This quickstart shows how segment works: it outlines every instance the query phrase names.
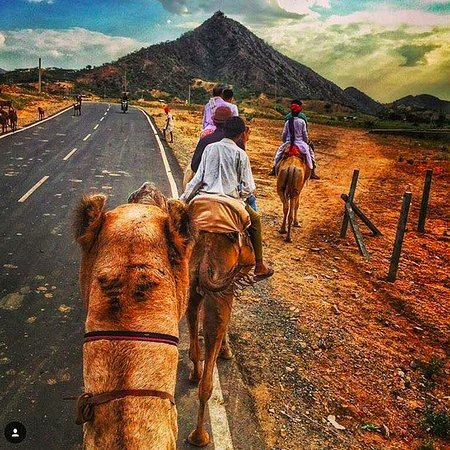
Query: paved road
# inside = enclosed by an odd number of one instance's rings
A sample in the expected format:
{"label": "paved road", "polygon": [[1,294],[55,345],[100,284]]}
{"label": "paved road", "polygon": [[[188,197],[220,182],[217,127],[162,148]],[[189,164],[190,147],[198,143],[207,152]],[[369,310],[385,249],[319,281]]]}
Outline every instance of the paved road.
{"label": "paved road", "polygon": [[[125,202],[129,193],[146,181],[154,181],[166,196],[170,196],[171,190],[158,145],[144,113],[132,107],[126,115],[121,113],[118,105],[84,104],[82,117],[73,117],[69,111],[41,124],[0,140],[0,241],[0,424],[3,428],[9,421],[20,420],[27,428],[27,440],[15,445],[6,443],[0,434],[0,448],[53,449],[80,449],[81,429],[73,423],[73,404],[61,398],[80,392],[82,368],[81,346],[85,313],[80,298],[78,283],[79,252],[71,237],[69,224],[73,206],[83,192],[102,192],[108,195],[108,206],[112,207]],[[264,449],[252,410],[252,403],[242,383],[236,364],[219,365],[225,402],[227,406],[234,449]],[[183,441],[194,424],[197,403],[196,390],[185,382],[188,372],[187,335],[182,325],[179,379],[177,391],[180,430],[179,449],[189,446]],[[168,159],[179,188],[181,171],[173,155],[168,151]]]}

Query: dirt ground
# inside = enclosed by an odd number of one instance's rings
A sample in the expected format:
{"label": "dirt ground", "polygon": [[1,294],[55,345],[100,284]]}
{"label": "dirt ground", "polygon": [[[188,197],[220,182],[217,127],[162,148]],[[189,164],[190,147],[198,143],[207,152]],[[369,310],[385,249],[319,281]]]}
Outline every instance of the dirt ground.
{"label": "dirt ground", "polygon": [[[283,121],[256,118],[250,124],[252,132],[248,146],[264,228],[265,255],[276,271],[272,279],[241,293],[235,303],[231,332],[237,359],[252,394],[270,449],[448,449],[449,442],[434,436],[438,425],[423,422],[427,411],[449,413],[449,366],[450,280],[448,268],[450,232],[448,144],[416,141],[409,138],[373,135],[365,130],[310,124],[310,136],[316,144],[320,181],[310,181],[302,193],[300,211],[301,228],[294,229],[293,244],[287,244],[278,232],[281,219],[281,204],[276,193],[276,178],[267,176],[280,137]],[[350,229],[346,239],[338,239],[344,209],[340,193],[348,193],[352,173],[357,167],[360,171],[355,201],[384,234],[375,238],[359,223],[371,258],[367,261],[360,256]],[[184,166],[195,145],[200,129],[200,112],[174,108],[175,124],[175,152]],[[412,203],[397,281],[393,284],[386,281],[403,193],[410,188]],[[427,168],[434,168],[434,173],[425,235],[416,231],[424,176]],[[149,109],[161,128],[164,123],[162,105],[153,104]],[[338,430],[328,419],[330,415],[346,429]],[[447,421],[443,432],[449,432]]]}

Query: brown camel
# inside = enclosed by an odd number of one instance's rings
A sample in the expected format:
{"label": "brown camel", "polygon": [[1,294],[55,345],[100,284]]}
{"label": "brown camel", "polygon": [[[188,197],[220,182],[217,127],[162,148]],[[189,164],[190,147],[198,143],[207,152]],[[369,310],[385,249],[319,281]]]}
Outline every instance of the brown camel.
{"label": "brown camel", "polygon": [[[195,383],[199,383],[199,408],[196,429],[189,434],[188,441],[195,446],[205,446],[209,443],[210,439],[204,425],[205,409],[213,389],[213,371],[218,355],[228,360],[233,356],[228,342],[227,329],[230,319],[235,283],[247,274],[253,267],[255,262],[252,248],[248,236],[244,233],[220,233],[200,231],[193,252],[190,264],[191,268],[191,281],[187,315],[190,335],[190,347],[189,356],[194,365],[190,375],[190,380]],[[199,338],[199,323],[201,316],[200,309],[203,309],[203,330],[205,349],[205,362],[202,366]],[[192,213],[195,219],[196,212],[194,207]]]}
{"label": "brown camel", "polygon": [[76,207],[74,223],[75,238],[82,248],[80,275],[81,288],[87,310],[85,343],[83,348],[84,384],[86,393],[78,401],[78,423],[84,423],[84,448],[112,450],[133,449],[175,449],[177,437],[177,412],[173,402],[178,361],[178,324],[186,309],[189,278],[189,261],[195,237],[186,205],[176,200],[167,201],[159,192],[152,201],[122,205],[106,213],[104,209],[106,198],[101,195],[85,196]]}
{"label": "brown camel", "polygon": [[0,108],[0,123],[2,130],[2,134],[8,131],[7,130],[7,129],[9,121],[9,115],[7,111]]}
{"label": "brown camel", "polygon": [[45,115],[45,111],[42,107],[38,107],[39,120],[43,120]]}
{"label": "brown camel", "polygon": [[298,220],[299,196],[306,182],[310,177],[311,173],[311,169],[307,166],[305,157],[291,156],[281,161],[278,166],[277,192],[283,204],[283,221],[279,232],[283,234],[287,233],[286,242],[292,242],[291,233],[291,226],[300,227]]}
{"label": "brown camel", "polygon": [[16,131],[17,127],[18,118],[16,110],[14,108],[10,108],[9,113],[9,118],[11,130],[14,131],[12,132]]}

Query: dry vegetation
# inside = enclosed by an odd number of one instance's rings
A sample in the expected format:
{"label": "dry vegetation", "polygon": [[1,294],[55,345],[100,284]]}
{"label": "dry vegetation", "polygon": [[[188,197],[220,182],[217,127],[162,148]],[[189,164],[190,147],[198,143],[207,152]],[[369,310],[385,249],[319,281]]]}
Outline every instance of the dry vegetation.
{"label": "dry vegetation", "polygon": [[[241,369],[253,395],[269,449],[445,449],[449,436],[449,368],[450,280],[448,272],[450,222],[448,205],[449,179],[448,150],[440,144],[425,143],[407,138],[375,136],[363,130],[310,124],[310,134],[316,144],[321,180],[309,183],[301,196],[301,228],[294,231],[294,244],[286,244],[278,233],[281,211],[275,188],[276,180],[267,176],[282,128],[282,121],[255,117],[251,123],[252,134],[248,149],[258,188],[258,202],[263,215],[265,251],[277,272],[271,281],[243,292],[236,303],[231,332]],[[350,232],[346,240],[338,238],[343,209],[339,194],[347,192],[354,167],[361,171],[355,200],[384,233],[380,238],[371,237],[361,225],[371,257],[367,262],[360,256]],[[413,192],[413,200],[398,278],[395,284],[385,282],[403,193],[408,187]],[[173,148],[184,166],[200,132],[200,110],[174,109],[176,141]],[[434,168],[434,174],[426,235],[415,232],[424,176],[426,168]],[[154,103],[148,107],[161,128],[164,123],[162,105]],[[337,430],[326,419],[332,414],[346,430]]]}
{"label": "dry vegetation", "polygon": [[37,110],[39,106],[45,109],[45,118],[72,104],[72,99],[68,98],[64,98],[60,96],[43,93],[40,96],[37,92],[25,91],[23,89],[13,86],[3,86],[0,95],[0,100],[12,101],[13,107],[17,109],[18,117],[18,127],[24,127],[38,120],[38,112]]}

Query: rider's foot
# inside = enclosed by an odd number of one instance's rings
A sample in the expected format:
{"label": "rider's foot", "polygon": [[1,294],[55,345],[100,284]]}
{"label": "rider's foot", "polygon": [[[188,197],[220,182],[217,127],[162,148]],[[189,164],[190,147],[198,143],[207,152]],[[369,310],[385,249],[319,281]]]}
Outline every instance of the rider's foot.
{"label": "rider's foot", "polygon": [[268,174],[270,176],[275,176],[276,174],[276,169],[274,165],[271,170]]}
{"label": "rider's foot", "polygon": [[320,178],[315,172],[315,170],[313,170],[311,174],[310,179],[315,180],[319,180]]}
{"label": "rider's foot", "polygon": [[274,271],[272,268],[265,265],[264,262],[259,262],[255,264],[254,274],[255,280],[258,281],[271,277],[274,273]]}

